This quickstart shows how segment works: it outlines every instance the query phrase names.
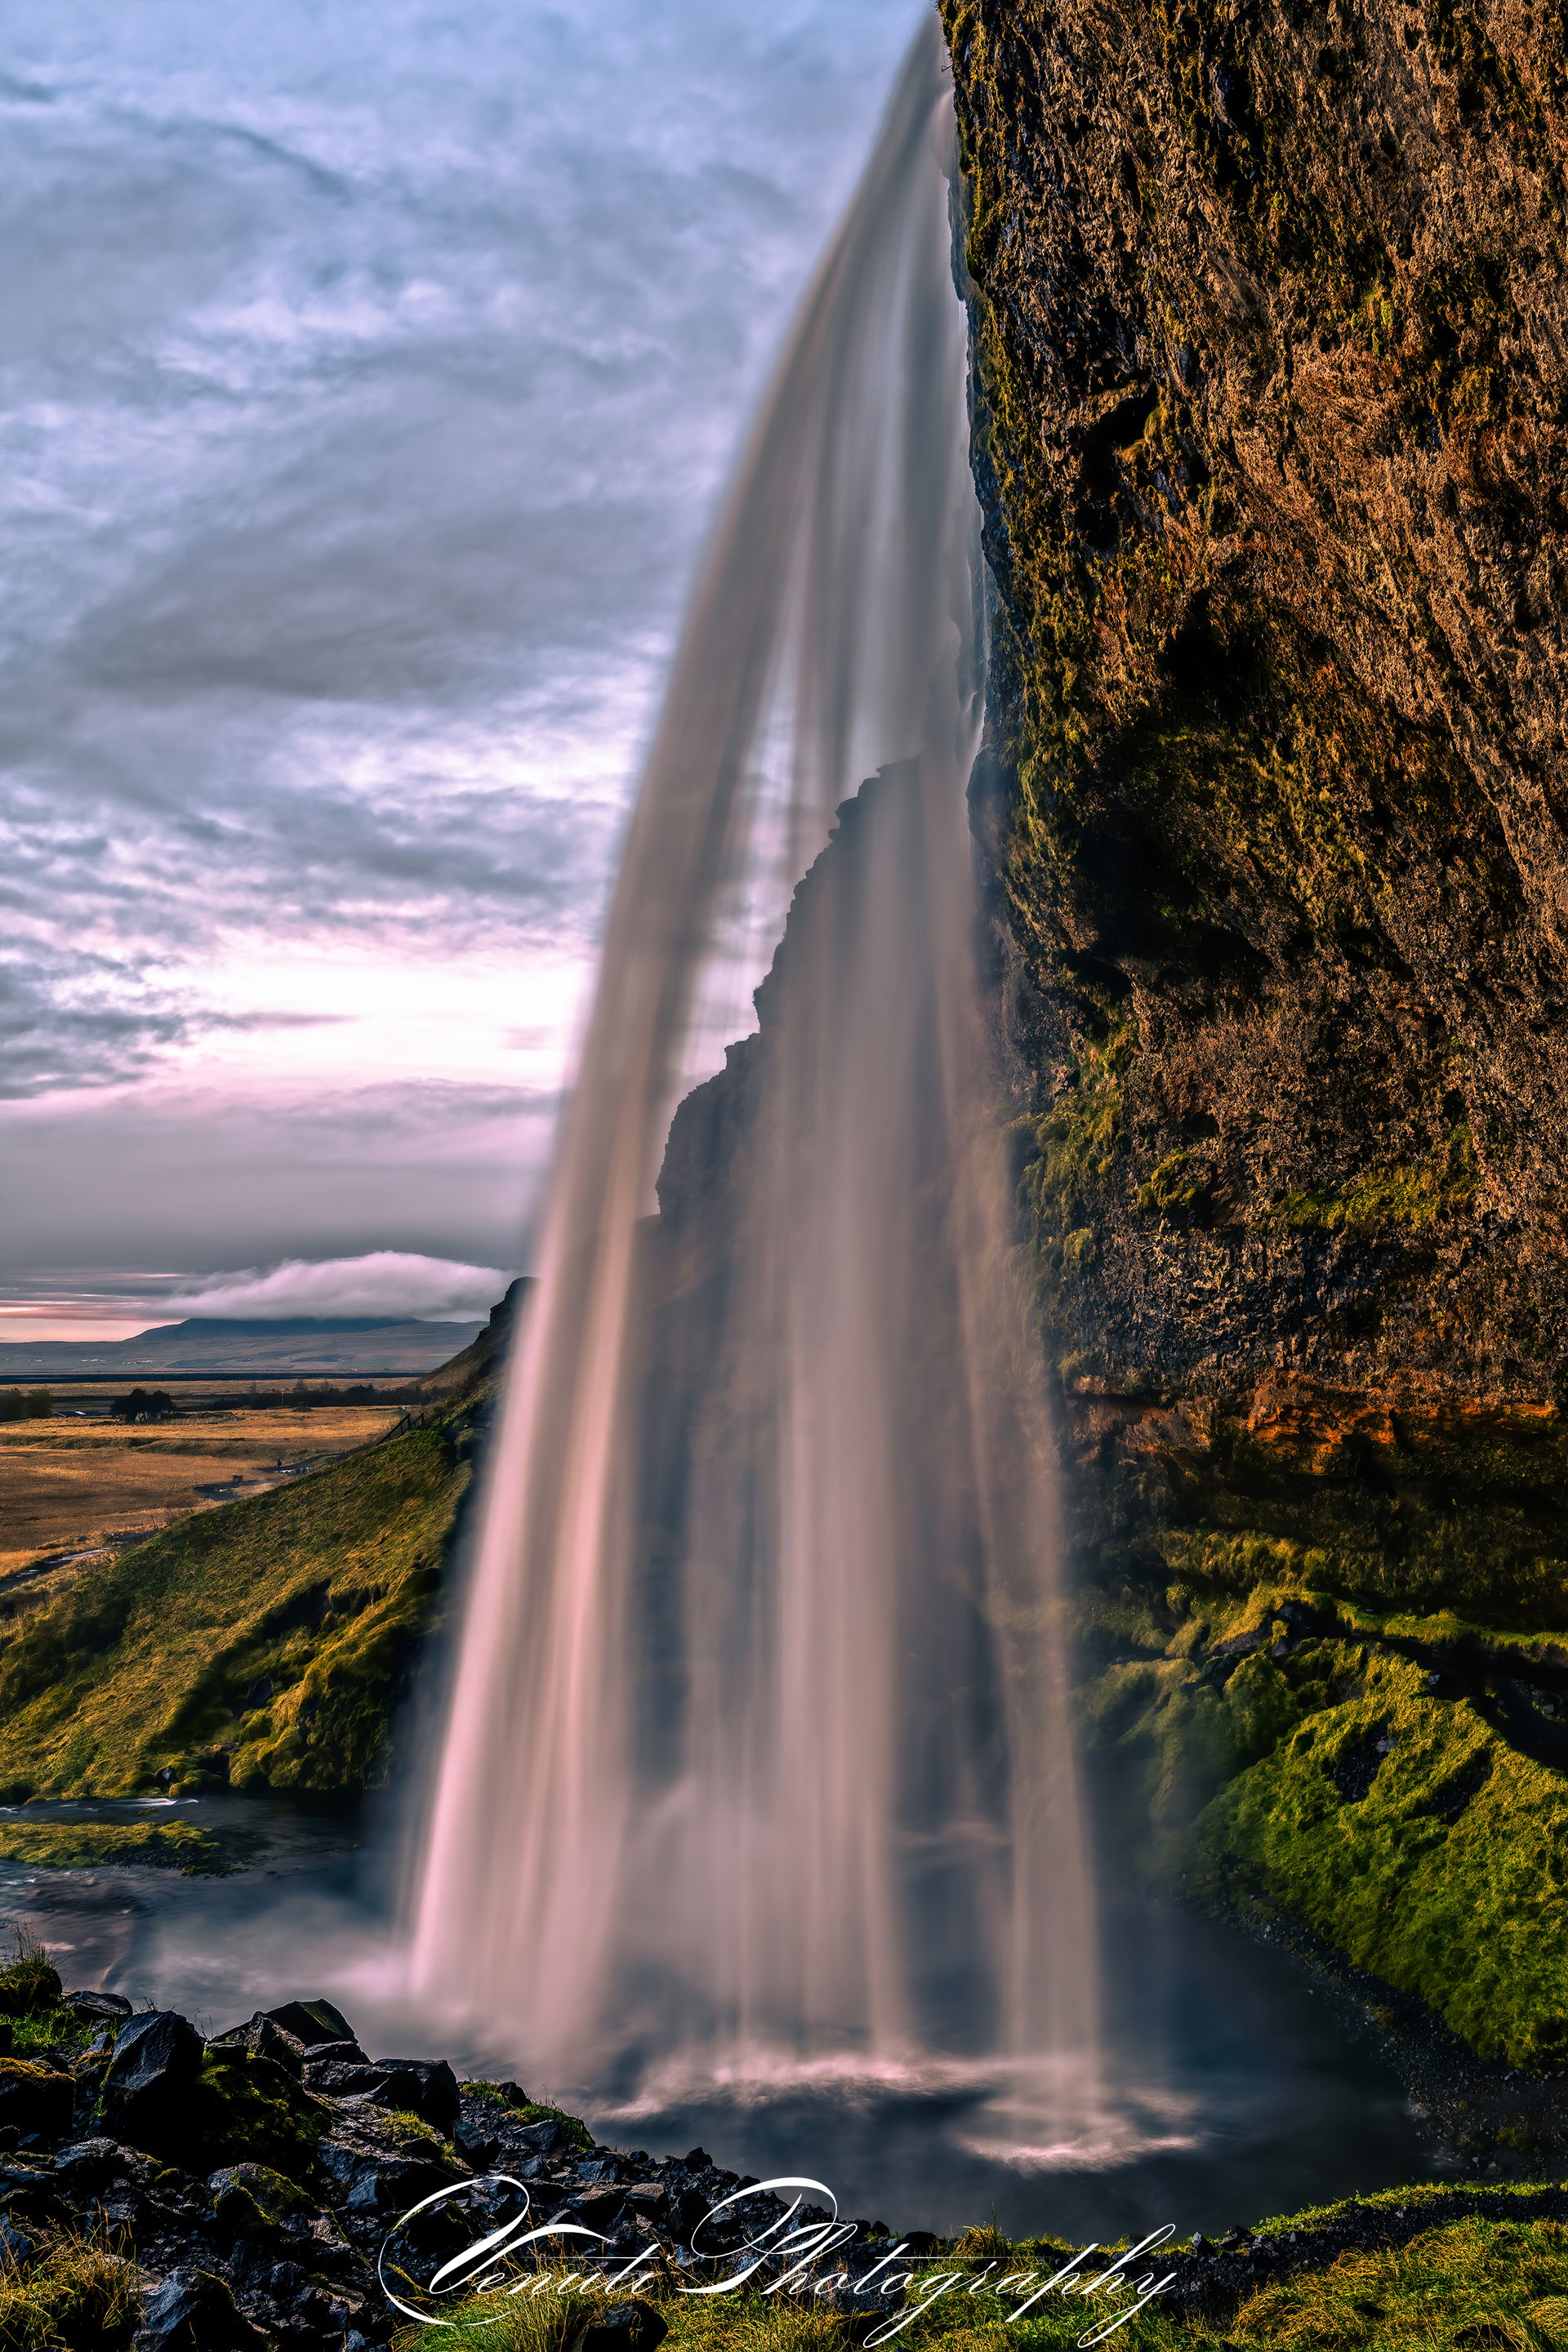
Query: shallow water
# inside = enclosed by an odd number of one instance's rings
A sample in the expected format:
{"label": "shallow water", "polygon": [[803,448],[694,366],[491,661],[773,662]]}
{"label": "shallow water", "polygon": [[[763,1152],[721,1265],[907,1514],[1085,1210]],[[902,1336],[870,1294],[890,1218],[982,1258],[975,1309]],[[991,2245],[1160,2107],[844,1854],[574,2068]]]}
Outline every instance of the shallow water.
{"label": "shallow water", "polygon": [[[701,2144],[724,2167],[761,2176],[804,2172],[831,2188],[844,2212],[944,2231],[993,2214],[1005,2230],[1100,2239],[1166,2222],[1211,2233],[1316,2201],[1434,2176],[1441,2155],[1411,2115],[1400,2083],[1344,2011],[1294,1960],[1226,1927],[1133,1896],[1117,1896],[1106,1916],[1110,2047],[1121,2053],[1102,2126],[1073,2153],[1031,2148],[1028,2090],[949,2067],[873,2079],[825,2070],[808,2083],[771,2078],[762,2065],[727,2084],[688,2079],[619,2096],[565,2084],[529,2085],[587,2115],[601,2138],[664,2155]],[[279,1801],[225,1798],[160,1805],[168,1817],[261,1832],[268,1849],[258,1866],[218,1879],[141,1868],[65,1871],[0,1867],[0,1922],[25,1923],[50,1947],[68,1984],[96,1986],[179,2008],[214,2032],[283,1998],[326,1993],[342,2005],[372,2054],[448,2055],[461,2070],[513,2072],[504,2048],[468,2046],[406,2000],[386,1927],[385,1870],[374,1847],[355,1853],[343,1818],[298,1812]],[[144,1806],[28,1806],[28,1818],[128,1819]]]}

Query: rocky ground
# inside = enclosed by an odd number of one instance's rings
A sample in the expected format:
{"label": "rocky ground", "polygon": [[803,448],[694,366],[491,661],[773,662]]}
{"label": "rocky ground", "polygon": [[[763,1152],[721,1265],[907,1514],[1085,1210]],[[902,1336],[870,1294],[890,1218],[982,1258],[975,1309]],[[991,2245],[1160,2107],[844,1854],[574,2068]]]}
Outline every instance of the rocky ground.
{"label": "rocky ground", "polygon": [[[747,2180],[716,2165],[701,2148],[663,2158],[595,2144],[581,2121],[531,2101],[517,2083],[460,2082],[443,2061],[368,2057],[343,2015],[324,2000],[293,2001],[208,2040],[175,2011],[132,2009],[121,1996],[64,1990],[48,1962],[36,1954],[0,1973],[0,2000],[10,2005],[0,2086],[0,2344],[128,2347],[142,2352],[370,2352],[407,2331],[384,2290],[419,2305],[418,2280],[519,2212],[519,2183],[530,2196],[530,2224],[563,2220],[598,2233],[611,2269],[652,2280],[654,2297],[594,2306],[587,2352],[649,2352],[667,2330],[657,2305],[672,2284],[719,2274],[711,2265],[758,2228],[757,2216],[705,2218]],[[1160,2269],[1176,2273],[1163,2307],[1177,2327],[1224,2321],[1268,2285],[1321,2271],[1353,2251],[1396,2249],[1458,2220],[1509,2224],[1568,2220],[1568,2188],[1521,2184],[1392,2191],[1161,2252]],[[889,2314],[889,2279],[930,2263],[983,2276],[1004,2257],[1054,2268],[1071,2250],[1045,2240],[1016,2250],[986,2228],[948,2242],[862,2220],[825,2268],[838,2283],[827,2296],[853,2341]],[[443,2191],[454,2192],[400,2231],[402,2218]]]}

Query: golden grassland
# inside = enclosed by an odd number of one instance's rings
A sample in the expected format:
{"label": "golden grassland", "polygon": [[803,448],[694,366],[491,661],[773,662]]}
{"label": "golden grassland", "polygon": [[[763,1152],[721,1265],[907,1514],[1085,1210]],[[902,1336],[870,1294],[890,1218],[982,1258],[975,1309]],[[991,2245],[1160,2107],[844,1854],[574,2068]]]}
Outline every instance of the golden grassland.
{"label": "golden grassland", "polygon": [[124,1424],[65,1417],[0,1425],[0,1576],[68,1546],[88,1548],[106,1533],[135,1529],[151,1534],[188,1512],[208,1508],[220,1499],[199,1490],[219,1486],[254,1495],[277,1479],[283,1465],[339,1456],[383,1433],[399,1417],[395,1407],[333,1406],[195,1415],[165,1424]]}

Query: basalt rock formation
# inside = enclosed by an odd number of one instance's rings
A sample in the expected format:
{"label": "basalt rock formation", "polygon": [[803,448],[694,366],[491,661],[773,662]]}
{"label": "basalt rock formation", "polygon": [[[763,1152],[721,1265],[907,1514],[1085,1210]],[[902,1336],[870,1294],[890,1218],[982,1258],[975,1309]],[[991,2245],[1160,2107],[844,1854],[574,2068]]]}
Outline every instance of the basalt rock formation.
{"label": "basalt rock formation", "polygon": [[[1231,1895],[1281,1904],[1366,1967],[1444,2008],[1445,1942],[1421,1871],[1458,1874],[1489,1916],[1540,1940],[1562,1927],[1566,1781],[1554,1730],[1568,1619],[1568,769],[1564,768],[1568,430],[1568,58],[1562,6],[1321,0],[943,0],[959,109],[975,363],[975,456],[997,601],[990,741],[975,813],[994,865],[1010,1024],[1032,1088],[1018,1126],[1024,1192],[1061,1381],[1101,1727],[1193,1879],[1184,1826],[1220,1781],[1241,1771],[1204,1826]],[[1493,2046],[1539,2064],[1568,2036],[1568,1984],[1522,1990]],[[1506,1895],[1478,1858],[1502,1839],[1515,1866]],[[1345,1872],[1371,1872],[1356,1913]]]}

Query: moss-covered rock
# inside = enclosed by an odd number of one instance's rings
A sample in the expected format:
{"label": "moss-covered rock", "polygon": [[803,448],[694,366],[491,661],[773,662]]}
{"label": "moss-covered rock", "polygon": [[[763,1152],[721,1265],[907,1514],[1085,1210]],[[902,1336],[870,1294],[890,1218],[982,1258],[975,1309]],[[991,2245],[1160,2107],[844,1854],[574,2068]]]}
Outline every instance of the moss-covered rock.
{"label": "moss-covered rock", "polygon": [[1228,1885],[1240,1894],[1260,1894],[1306,1921],[1361,1967],[1401,1990],[1415,1992],[1481,2054],[1535,2068],[1568,2065],[1568,1775],[1534,1761],[1500,1738],[1470,1702],[1432,1696],[1426,1674],[1398,1658],[1373,1657],[1356,1697],[1280,1720],[1281,1736],[1208,1806],[1199,1831]]}
{"label": "moss-covered rock", "polygon": [[59,1975],[44,1953],[23,1951],[13,1963],[0,1969],[0,2016],[19,2017],[35,2011],[57,2009],[61,1999],[62,1986]]}
{"label": "moss-covered rock", "polygon": [[[1091,1730],[1142,1822],[1150,1869],[1293,1911],[1360,1964],[1419,1991],[1478,2045],[1546,2063],[1561,2001],[1542,1943],[1559,1929],[1557,1688],[1568,1688],[1568,810],[1552,783],[1568,756],[1568,512],[1553,488],[1568,461],[1568,33],[1561,8],[1320,11],[1277,0],[1229,14],[1138,0],[942,0],[958,99],[976,374],[975,458],[998,609],[978,819],[991,859],[1009,1022],[1026,1078],[1014,1130],[1051,1357],[1058,1370]],[[1316,1688],[1296,1643],[1219,1660],[1289,1592],[1319,1598],[1333,1618]],[[1334,1797],[1335,1756],[1397,1697],[1400,1734],[1371,1794]],[[1453,1823],[1426,1812],[1444,1769],[1491,1771]],[[1454,1703],[1406,1684],[1459,1661]],[[1456,1986],[1461,1969],[1489,1987],[1496,2022]],[[1353,1634],[1389,1687],[1345,1664]]]}
{"label": "moss-covered rock", "polygon": [[171,2085],[166,2095],[138,2100],[131,2115],[113,2109],[106,2118],[131,2144],[190,2171],[205,2172],[239,2164],[263,2165],[293,2183],[309,2181],[313,2172],[316,2150],[329,2119],[328,2109],[306,2094],[283,2066],[239,2047],[208,2046],[194,2080]]}

